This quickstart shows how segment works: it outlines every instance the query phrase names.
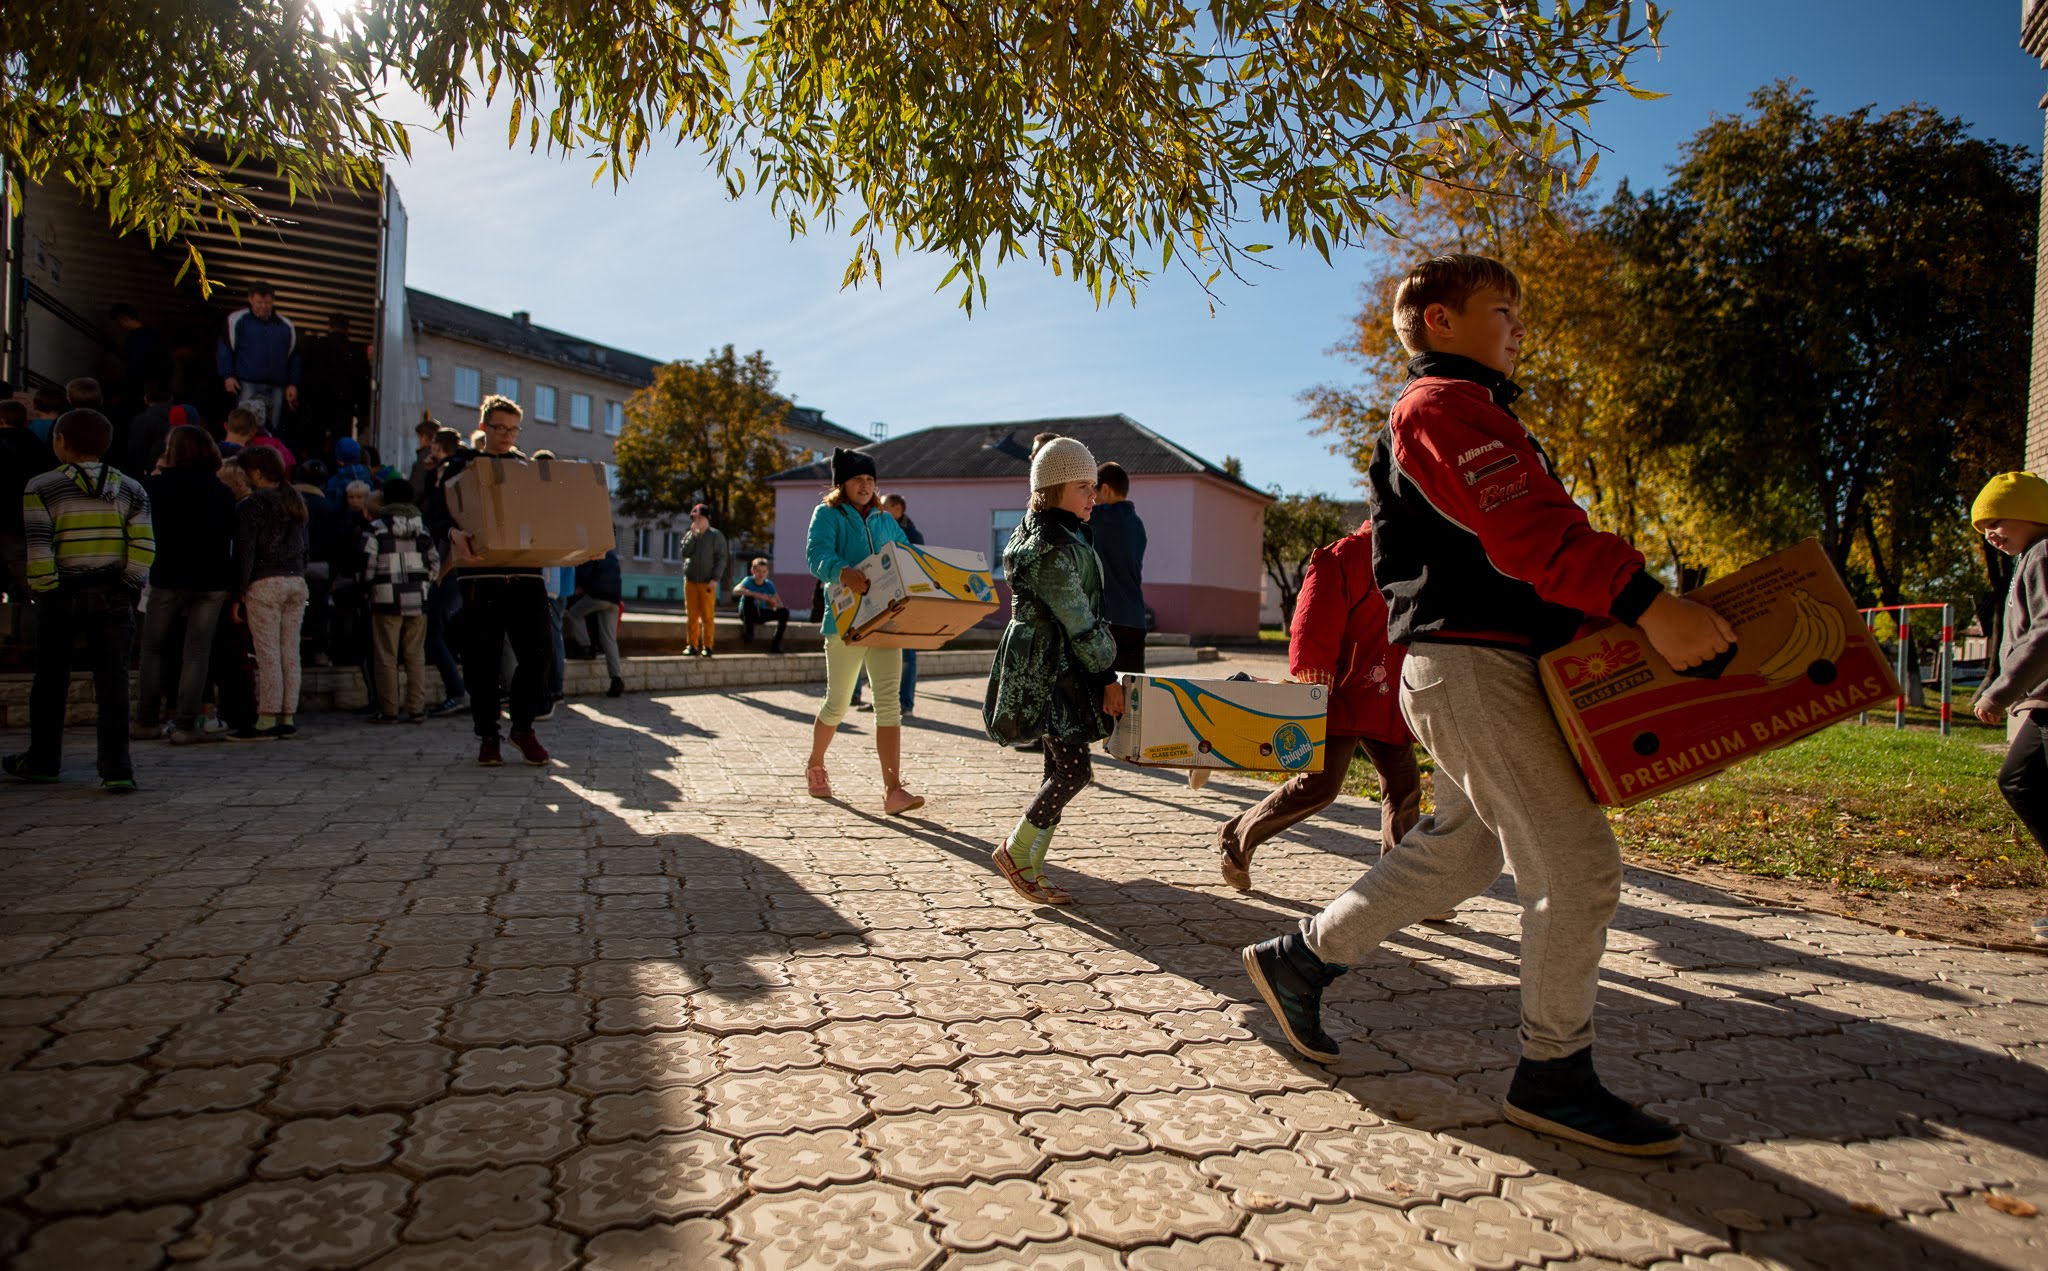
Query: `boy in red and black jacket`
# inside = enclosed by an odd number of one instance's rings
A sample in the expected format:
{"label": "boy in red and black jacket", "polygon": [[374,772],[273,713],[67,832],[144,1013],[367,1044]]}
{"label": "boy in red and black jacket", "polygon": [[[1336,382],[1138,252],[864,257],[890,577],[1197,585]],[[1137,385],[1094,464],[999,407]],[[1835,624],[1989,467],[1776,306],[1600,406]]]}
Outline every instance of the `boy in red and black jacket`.
{"label": "boy in red and black jacket", "polygon": [[1238,890],[1249,890],[1251,857],[1260,843],[1328,807],[1341,794],[1353,755],[1363,748],[1374,767],[1379,780],[1382,848],[1398,842],[1420,817],[1420,776],[1411,734],[1401,716],[1397,694],[1403,649],[1388,642],[1387,606],[1375,583],[1372,566],[1373,540],[1369,523],[1312,554],[1293,618],[1290,645],[1290,673],[1297,682],[1325,685],[1329,689],[1324,760],[1320,771],[1297,774],[1254,807],[1245,810],[1219,828],[1217,841],[1224,881]]}
{"label": "boy in red and black jacket", "polygon": [[1628,1155],[1663,1155],[1681,1147],[1682,1134],[1606,1090],[1594,1071],[1592,1014],[1607,925],[1618,903],[1622,875],[1618,847],[1561,734],[1538,679],[1538,656],[1571,640],[1590,618],[1632,624],[1678,670],[1707,662],[1731,645],[1735,633],[1711,610],[1668,594],[1627,540],[1596,530],[1557,478],[1545,452],[1508,409],[1520,390],[1509,380],[1522,338],[1519,280],[1497,260],[1448,254],[1419,264],[1397,291],[1393,321],[1415,359],[1370,467],[1375,576],[1389,607],[1389,640],[1408,647],[1399,692],[1403,714],[1436,761],[1435,808],[1350,889],[1293,934],[1244,949],[1245,966],[1297,1051],[1327,1063],[1338,1056],[1320,1021],[1321,989],[1392,933],[1488,888],[1508,862],[1522,909],[1522,1050],[1504,1107],[1509,1120],[1531,1129]]}

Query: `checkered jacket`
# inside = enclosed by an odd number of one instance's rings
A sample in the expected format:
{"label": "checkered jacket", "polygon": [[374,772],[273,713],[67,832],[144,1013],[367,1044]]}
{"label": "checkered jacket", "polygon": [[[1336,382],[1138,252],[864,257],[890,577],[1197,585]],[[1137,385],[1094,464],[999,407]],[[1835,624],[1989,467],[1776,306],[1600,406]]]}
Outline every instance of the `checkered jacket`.
{"label": "checkered jacket", "polygon": [[363,536],[361,555],[364,565],[362,580],[369,588],[370,611],[377,614],[419,615],[425,613],[427,592],[440,567],[440,558],[430,535],[424,531],[420,510],[408,504],[389,505]]}

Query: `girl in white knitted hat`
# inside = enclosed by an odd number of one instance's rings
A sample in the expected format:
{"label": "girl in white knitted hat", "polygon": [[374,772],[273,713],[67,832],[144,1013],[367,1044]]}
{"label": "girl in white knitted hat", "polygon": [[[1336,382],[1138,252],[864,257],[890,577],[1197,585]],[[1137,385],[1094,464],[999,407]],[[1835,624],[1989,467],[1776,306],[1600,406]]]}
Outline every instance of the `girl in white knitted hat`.
{"label": "girl in white knitted hat", "polygon": [[1102,570],[1087,523],[1093,508],[1097,465],[1087,448],[1077,440],[1041,433],[1032,449],[1030,509],[1003,552],[1004,569],[1012,591],[1012,613],[995,658],[983,717],[990,737],[1006,746],[1042,742],[1045,768],[1041,787],[1007,841],[995,849],[992,862],[1021,896],[1040,904],[1067,904],[1073,897],[1045,880],[1043,865],[1064,807],[1093,776],[1088,747],[1109,735],[1124,707],[1123,692],[1112,670],[1116,646],[1103,610]]}

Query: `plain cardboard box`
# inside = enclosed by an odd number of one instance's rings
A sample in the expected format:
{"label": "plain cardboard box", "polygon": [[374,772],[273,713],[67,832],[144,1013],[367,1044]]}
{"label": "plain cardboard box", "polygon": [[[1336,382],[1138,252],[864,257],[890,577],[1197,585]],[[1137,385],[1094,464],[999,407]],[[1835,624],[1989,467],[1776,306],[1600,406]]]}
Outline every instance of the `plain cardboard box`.
{"label": "plain cardboard box", "polygon": [[1778,748],[1876,705],[1889,705],[1899,692],[1896,680],[1819,543],[1809,540],[1687,594],[1727,618],[1739,637],[1733,657],[1711,674],[1674,672],[1637,629],[1616,626],[1588,636],[1542,657],[1541,674],[1553,708],[1598,803],[1624,806],[1693,783],[1757,754]]}
{"label": "plain cardboard box", "polygon": [[1106,745],[1111,756],[1139,765],[1177,768],[1309,772],[1320,771],[1324,762],[1328,689],[1318,685],[1223,679],[1195,679],[1127,673],[1120,677],[1126,693],[1126,709]]}
{"label": "plain cardboard box", "polygon": [[845,644],[913,649],[938,649],[1000,607],[985,555],[964,549],[936,548],[891,542],[856,566],[870,582],[865,596],[843,585],[833,586],[832,605]]}
{"label": "plain cardboard box", "polygon": [[[484,566],[569,566],[600,557],[614,547],[612,507],[603,464],[557,460],[531,460],[478,455],[445,487],[446,504],[457,526],[470,534]],[[459,568],[478,564],[474,561],[457,561]]]}

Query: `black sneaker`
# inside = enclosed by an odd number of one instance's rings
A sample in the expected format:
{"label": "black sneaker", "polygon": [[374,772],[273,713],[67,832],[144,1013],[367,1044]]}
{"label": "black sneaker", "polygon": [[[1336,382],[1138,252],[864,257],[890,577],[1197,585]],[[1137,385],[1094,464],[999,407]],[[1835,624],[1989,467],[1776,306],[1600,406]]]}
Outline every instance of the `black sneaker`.
{"label": "black sneaker", "polygon": [[622,678],[612,677],[606,695],[611,698],[622,697],[626,690],[625,684]]}
{"label": "black sneaker", "polygon": [[1615,1153],[1633,1156],[1662,1156],[1680,1151],[1685,1136],[1675,1127],[1646,1114],[1605,1088],[1595,1073],[1590,1046],[1562,1059],[1539,1061],[1524,1058],[1519,1063],[1503,1106],[1508,1120],[1527,1129]]}
{"label": "black sneaker", "polygon": [[1242,948],[1241,959],[1256,989],[1276,1016],[1290,1045],[1303,1056],[1319,1062],[1332,1062],[1339,1058],[1338,1043],[1324,1031],[1319,1021],[1322,989],[1349,968],[1342,965],[1323,962],[1308,949],[1302,934],[1296,932]]}
{"label": "black sneaker", "polygon": [[244,726],[231,730],[226,736],[226,741],[242,743],[269,742],[278,740],[281,735],[275,725],[269,728],[258,728],[254,726]]}
{"label": "black sneaker", "polygon": [[13,778],[24,782],[42,784],[56,783],[60,778],[55,774],[35,772],[27,767],[27,756],[23,754],[12,754],[0,758],[0,771]]}
{"label": "black sneaker", "polygon": [[437,719],[461,713],[468,709],[468,698],[464,697],[447,697],[427,711],[428,717]]}

